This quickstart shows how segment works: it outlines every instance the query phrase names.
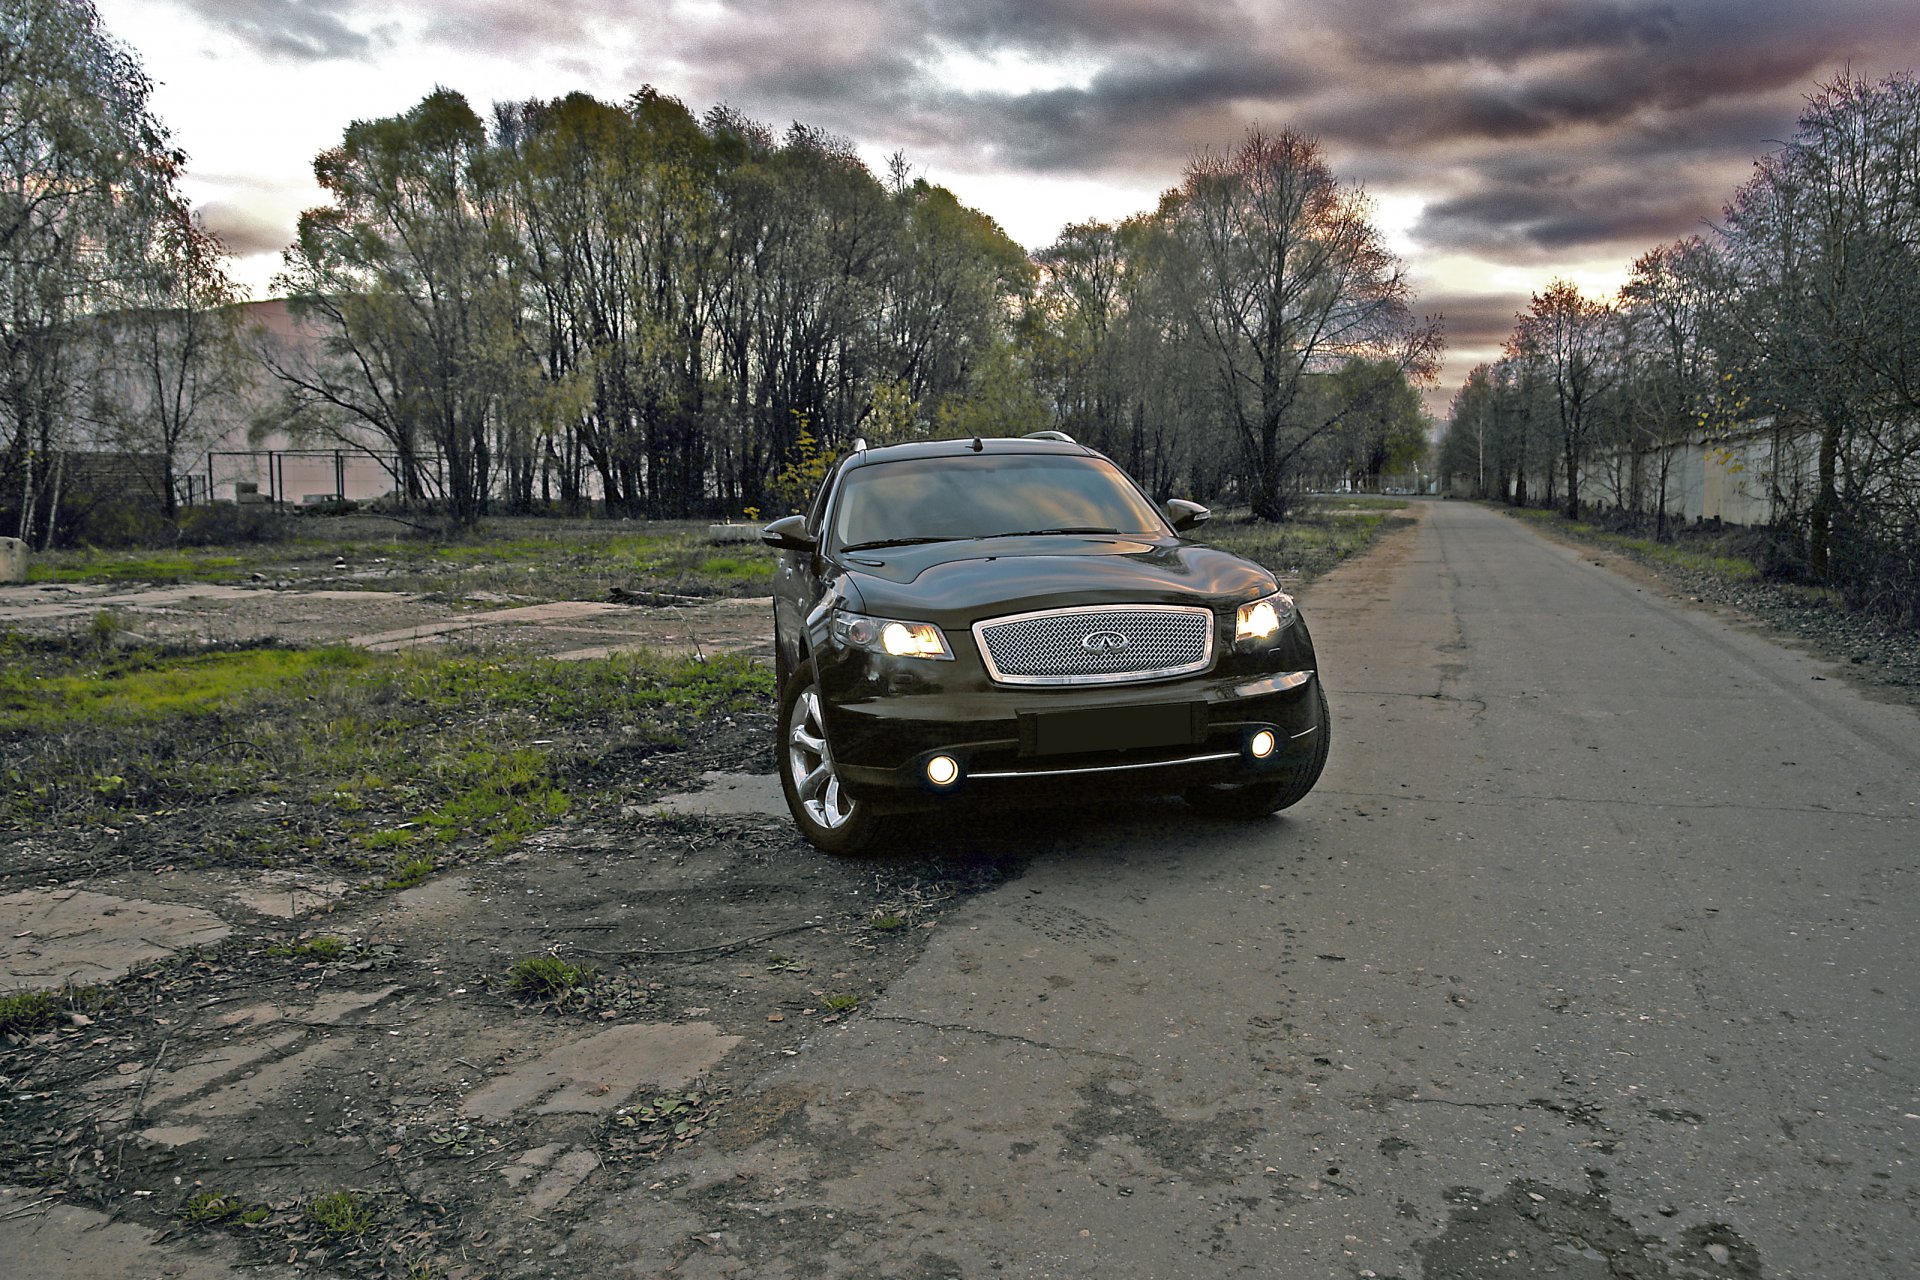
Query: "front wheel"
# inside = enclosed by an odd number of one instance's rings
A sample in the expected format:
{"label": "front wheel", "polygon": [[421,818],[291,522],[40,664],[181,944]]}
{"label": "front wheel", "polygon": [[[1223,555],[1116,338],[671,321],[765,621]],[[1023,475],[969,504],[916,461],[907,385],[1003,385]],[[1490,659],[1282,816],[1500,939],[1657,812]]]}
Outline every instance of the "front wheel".
{"label": "front wheel", "polygon": [[1244,784],[1195,787],[1185,792],[1183,798],[1197,810],[1222,817],[1258,818],[1295,805],[1310,792],[1321,776],[1330,751],[1331,719],[1325,693],[1316,675],[1315,686],[1319,722],[1311,754],[1272,780]]}
{"label": "front wheel", "polygon": [[811,660],[800,665],[786,682],[781,703],[781,735],[778,764],[782,787],[793,820],[807,840],[821,850],[838,855],[858,854],[871,846],[882,829],[882,818],[869,803],[851,794],[842,783],[825,731],[820,695]]}

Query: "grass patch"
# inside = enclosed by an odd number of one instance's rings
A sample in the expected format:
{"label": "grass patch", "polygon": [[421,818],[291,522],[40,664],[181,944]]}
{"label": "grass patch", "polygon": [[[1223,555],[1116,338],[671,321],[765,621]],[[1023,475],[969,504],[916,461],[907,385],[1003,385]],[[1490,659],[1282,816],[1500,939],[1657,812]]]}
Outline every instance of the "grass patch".
{"label": "grass patch", "polygon": [[316,1227],[329,1234],[340,1237],[353,1237],[365,1234],[377,1224],[377,1216],[372,1206],[361,1193],[351,1190],[341,1190],[317,1197],[308,1206],[306,1216]]}
{"label": "grass patch", "polygon": [[[330,863],[369,887],[398,890],[418,883],[446,861],[449,849],[505,850],[594,796],[608,752],[670,748],[688,725],[731,711],[764,708],[772,699],[771,675],[732,655],[703,662],[627,654],[582,663],[437,653],[370,654],[347,649],[115,654],[0,634],[0,829],[31,833],[110,827],[121,833],[120,855],[152,847],[154,859],[274,865]],[[183,829],[170,849],[164,833]]]}
{"label": "grass patch", "polygon": [[58,994],[48,991],[28,991],[0,997],[0,1034],[32,1034],[55,1023],[64,1005]]}
{"label": "grass patch", "polygon": [[87,722],[119,725],[173,719],[258,697],[267,691],[322,669],[351,670],[364,666],[369,655],[343,647],[314,650],[259,649],[169,657],[150,652],[108,657],[73,670],[59,670],[55,664],[9,661],[0,671],[0,732],[55,729],[64,724]]}
{"label": "grass patch", "polygon": [[260,578],[314,587],[420,592],[454,600],[484,595],[518,601],[604,599],[613,587],[670,594],[704,596],[757,594],[765,590],[774,564],[773,550],[757,543],[728,544],[722,554],[707,540],[705,523],[519,519],[493,520],[457,537],[392,536],[398,526],[377,519],[283,521],[297,537],[160,551],[79,549],[35,555],[29,581],[51,583],[187,583],[240,584]]}
{"label": "grass patch", "polygon": [[204,1228],[233,1225],[242,1226],[255,1226],[266,1221],[272,1212],[268,1206],[251,1203],[238,1194],[202,1191],[191,1197],[179,1210],[179,1218],[186,1226]]}
{"label": "grass patch", "polygon": [[1590,522],[1569,520],[1558,512],[1529,508],[1500,508],[1539,527],[1587,544],[1621,553],[1647,564],[1708,576],[1733,583],[1758,581],[1763,575],[1753,560],[1718,546],[1718,536],[1696,537],[1684,536],[1665,543],[1649,537],[1606,529]]}
{"label": "grass patch", "polygon": [[35,555],[29,566],[29,583],[134,583],[171,584],[185,582],[230,583],[248,580],[254,555],[243,549],[218,548],[184,549],[161,552],[146,550],[102,550],[91,548]]}
{"label": "grass patch", "polygon": [[291,958],[329,962],[337,960],[346,952],[348,945],[344,939],[334,936],[323,935],[290,943],[271,944],[264,954],[274,958]]}
{"label": "grass patch", "polygon": [[1408,523],[1408,518],[1393,514],[1406,503],[1390,498],[1319,499],[1298,509],[1294,517],[1282,523],[1259,522],[1245,516],[1217,518],[1194,532],[1194,539],[1258,562],[1282,578],[1298,581],[1317,577],[1345,559],[1366,550],[1383,535]]}
{"label": "grass patch", "polygon": [[514,994],[527,998],[561,1002],[592,983],[597,973],[591,966],[576,965],[550,953],[519,959],[511,967],[507,976],[507,985]]}

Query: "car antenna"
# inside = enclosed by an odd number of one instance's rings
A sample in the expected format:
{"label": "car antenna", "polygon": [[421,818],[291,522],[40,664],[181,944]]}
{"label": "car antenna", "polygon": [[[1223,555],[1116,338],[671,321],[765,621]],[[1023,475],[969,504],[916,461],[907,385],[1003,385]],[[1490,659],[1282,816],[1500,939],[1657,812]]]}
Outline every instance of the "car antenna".
{"label": "car antenna", "polygon": [[977,432],[972,439],[971,447],[974,452],[978,453],[983,451],[984,447],[983,442]]}

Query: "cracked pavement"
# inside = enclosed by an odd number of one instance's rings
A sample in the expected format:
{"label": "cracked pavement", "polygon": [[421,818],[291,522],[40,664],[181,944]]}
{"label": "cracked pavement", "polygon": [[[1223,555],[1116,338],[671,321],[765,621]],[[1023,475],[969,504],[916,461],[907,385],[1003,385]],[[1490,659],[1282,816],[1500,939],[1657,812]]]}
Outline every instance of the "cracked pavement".
{"label": "cracked pavement", "polygon": [[763,1121],[734,1141],[673,1156],[648,1187],[611,1195],[572,1219],[570,1268],[628,1276],[1477,1277],[1501,1274],[1854,1277],[1920,1274],[1916,961],[1910,941],[1920,840],[1920,719],[1825,678],[1826,666],[1606,570],[1493,512],[1435,502],[1414,530],[1304,592],[1337,724],[1322,788],[1284,816],[1250,825],[1200,820],[1172,801],[1012,816],[985,838],[1038,852],[1027,874],[947,916],[920,959],[859,1016],[814,1034],[741,1100]]}

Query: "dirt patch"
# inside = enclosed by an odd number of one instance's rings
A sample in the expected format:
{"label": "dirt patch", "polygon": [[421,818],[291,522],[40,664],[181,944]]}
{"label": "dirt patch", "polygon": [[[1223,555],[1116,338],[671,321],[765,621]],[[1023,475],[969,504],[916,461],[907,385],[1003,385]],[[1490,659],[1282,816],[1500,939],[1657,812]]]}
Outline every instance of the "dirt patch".
{"label": "dirt patch", "polygon": [[[221,1242],[203,1273],[222,1274],[223,1256],[352,1276],[499,1275],[562,1245],[571,1216],[602,1192],[642,1182],[660,1156],[700,1143],[736,1150],[785,1121],[792,1108],[733,1101],[768,1065],[869,1001],[909,964],[953,904],[1022,871],[1017,853],[840,861],[818,854],[792,832],[772,777],[772,707],[704,719],[670,745],[630,749],[616,734],[580,743],[582,803],[501,857],[475,845],[448,850],[435,877],[404,892],[371,891],[329,866],[247,866],[246,831],[285,820],[265,797],[146,814],[134,829],[94,825],[12,841],[0,873],[8,949],[2,996],[22,987],[64,987],[56,1007],[0,1036],[0,1181],[21,1188],[20,1214],[0,1222],[0,1254],[14,1256],[64,1215],[101,1209],[133,1231],[121,1254],[159,1237],[199,1259],[199,1244]],[[74,631],[110,608],[117,627],[150,640],[432,643],[555,656],[590,656],[615,648],[766,650],[769,612],[763,600],[482,608],[410,595],[190,587],[130,590],[58,587],[0,591],[0,625],[48,635]],[[516,992],[508,978],[518,960],[563,959],[582,980],[539,999]],[[117,919],[131,940],[108,969],[49,952],[56,941],[104,958],[88,930]]]}
{"label": "dirt patch", "polygon": [[1609,1198],[1599,1186],[1574,1192],[1521,1180],[1488,1197],[1462,1187],[1448,1195],[1453,1205],[1446,1230],[1417,1248],[1427,1280],[1477,1280],[1490,1274],[1555,1275],[1596,1280],[1755,1280],[1764,1273],[1755,1249],[1730,1228],[1718,1223],[1691,1229],[1674,1242],[1640,1233],[1613,1211]]}
{"label": "dirt patch", "polygon": [[198,584],[144,587],[60,584],[0,588],[0,626],[32,635],[61,636],[86,628],[103,615],[123,640],[171,644],[249,644],[273,642],[299,646],[346,643],[378,651],[451,643],[559,658],[587,658],[640,649],[671,655],[769,651],[770,600],[763,598],[676,599],[627,593],[624,602],[573,601],[524,604],[498,594],[451,598],[437,594]]}
{"label": "dirt patch", "polygon": [[[888,858],[856,863],[824,858],[797,838],[783,818],[640,812],[663,774],[684,783],[765,759],[767,723],[719,725],[672,761],[607,766],[604,804],[541,833],[506,858],[471,861],[406,893],[299,896],[284,875],[128,869],[109,876],[114,898],[221,916],[232,936],[200,939],[164,959],[141,956],[128,977],[68,1003],[53,1024],[0,1047],[0,1177],[50,1205],[104,1208],[143,1233],[218,1239],[249,1257],[350,1275],[497,1274],[560,1245],[571,1214],[602,1192],[642,1182],[659,1156],[701,1142],[737,1149],[784,1121],[793,1108],[731,1102],[773,1059],[799,1051],[808,1035],[868,1002],[911,961],[952,904],[1021,870],[1018,860]],[[506,979],[516,959],[553,954],[596,972],[580,989],[556,1001],[516,997]],[[0,1227],[0,1250],[41,1227],[31,1213]],[[302,908],[295,927],[281,902]]]}

